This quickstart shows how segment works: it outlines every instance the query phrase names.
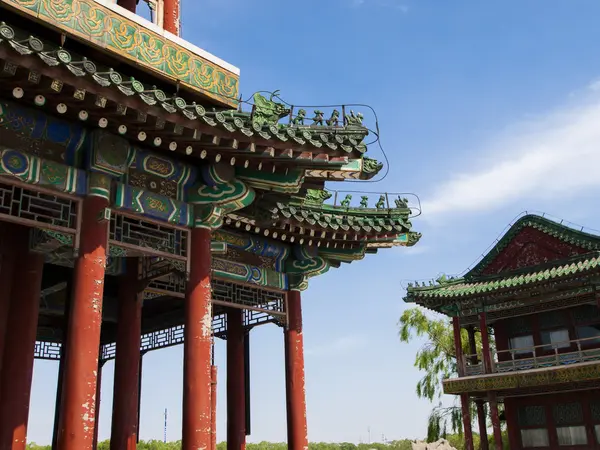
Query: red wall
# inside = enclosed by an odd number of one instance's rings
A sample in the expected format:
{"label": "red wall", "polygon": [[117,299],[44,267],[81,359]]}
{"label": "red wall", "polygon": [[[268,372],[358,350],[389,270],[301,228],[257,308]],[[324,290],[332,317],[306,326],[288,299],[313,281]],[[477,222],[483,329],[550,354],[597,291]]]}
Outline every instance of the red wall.
{"label": "red wall", "polygon": [[[521,434],[518,422],[518,408],[529,405],[540,406],[545,407],[546,425],[549,434],[550,446],[546,447],[537,447],[537,449],[562,449],[567,450],[600,449],[600,444],[597,443],[594,431],[594,425],[600,424],[592,419],[590,403],[595,402],[600,403],[600,388],[584,391],[554,394],[541,395],[526,397],[505,398],[505,413],[507,424],[510,444],[512,450],[518,450],[523,449],[521,442]],[[583,446],[559,446],[553,416],[553,405],[563,403],[572,403],[577,402],[581,403],[583,411],[583,423],[572,424],[575,425],[585,425],[587,430],[588,444]]]}

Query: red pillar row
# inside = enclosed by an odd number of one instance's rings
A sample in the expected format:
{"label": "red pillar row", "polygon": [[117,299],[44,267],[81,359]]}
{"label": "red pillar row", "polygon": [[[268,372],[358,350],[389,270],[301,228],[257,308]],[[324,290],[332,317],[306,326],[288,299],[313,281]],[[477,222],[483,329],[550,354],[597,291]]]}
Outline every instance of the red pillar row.
{"label": "red pillar row", "polygon": [[305,386],[302,322],[301,297],[299,291],[288,291],[287,298],[288,325],[285,331],[286,385],[286,396],[288,436],[288,449],[293,450],[308,450],[308,443],[306,413]]}
{"label": "red pillar row", "polygon": [[115,373],[113,397],[113,408],[110,446],[111,450],[135,450],[137,445],[138,408],[141,330],[142,306],[142,298],[139,291],[138,276],[138,258],[128,258],[126,266],[126,274],[121,277],[118,294],[118,316],[116,346]]}
{"label": "red pillar row", "polygon": [[210,234],[209,229],[197,228],[191,231],[190,260],[190,271],[185,302],[184,359],[182,438],[182,450],[208,449],[211,444],[211,401],[210,397],[211,381],[211,334],[212,320],[210,275],[211,271]]}
{"label": "red pillar row", "polygon": [[31,386],[33,373],[34,355],[43,267],[44,263],[43,255],[28,252],[28,230],[24,228],[12,236],[19,245],[14,274],[14,283],[11,290],[11,297],[6,328],[6,344],[4,349],[0,390],[0,448],[8,450],[24,450],[26,446],[27,426],[28,422]]}
{"label": "red pillar row", "polygon": [[231,308],[227,314],[227,446],[228,450],[244,450],[246,445],[246,435],[245,431],[246,420],[245,383],[245,374],[244,370],[245,362],[243,318],[243,310]]}
{"label": "red pillar row", "polygon": [[101,219],[103,211],[108,205],[107,200],[99,197],[87,197],[84,201],[81,228],[79,256],[75,264],[73,293],[66,345],[68,349],[63,384],[63,400],[60,410],[60,429],[58,446],[59,450],[82,450],[92,448],[94,438],[96,393],[104,280],[108,234],[108,222]]}

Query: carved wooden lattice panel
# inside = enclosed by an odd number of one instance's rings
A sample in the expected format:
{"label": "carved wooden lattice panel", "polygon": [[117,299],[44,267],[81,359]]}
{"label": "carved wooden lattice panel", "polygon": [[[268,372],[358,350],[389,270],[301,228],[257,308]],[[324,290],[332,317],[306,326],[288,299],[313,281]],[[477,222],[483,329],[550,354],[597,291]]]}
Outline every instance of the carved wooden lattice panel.
{"label": "carved wooden lattice panel", "polygon": [[145,250],[150,250],[156,253],[171,255],[182,258],[187,258],[188,252],[189,230],[177,228],[123,215],[113,211],[111,215],[109,234],[110,240],[118,243],[122,243],[139,248],[142,255]]}
{"label": "carved wooden lattice panel", "polygon": [[36,341],[35,345],[34,356],[37,359],[56,360],[60,359],[61,349],[61,343],[56,342]]}
{"label": "carved wooden lattice panel", "polygon": [[284,293],[269,291],[255,287],[227,282],[220,280],[212,280],[213,300],[236,304],[246,306],[259,308],[266,310],[283,313],[285,312],[284,303]]}
{"label": "carved wooden lattice panel", "polygon": [[567,317],[565,311],[559,310],[555,310],[542,313],[538,317],[539,325],[541,329],[545,329],[561,327],[565,325]]}
{"label": "carved wooden lattice panel", "polygon": [[507,319],[503,322],[505,325],[508,336],[515,336],[523,334],[528,334],[532,332],[531,320],[531,316],[525,316],[521,317],[515,317]]}
{"label": "carved wooden lattice panel", "polygon": [[520,427],[527,427],[546,426],[546,416],[545,407],[541,406],[525,406],[518,409],[518,422]]}
{"label": "carved wooden lattice panel", "polygon": [[593,421],[597,423],[600,422],[600,402],[592,402],[590,403],[591,413]]}
{"label": "carved wooden lattice panel", "polygon": [[553,416],[556,426],[565,426],[584,423],[582,407],[581,403],[575,402],[570,403],[553,405]]}
{"label": "carved wooden lattice panel", "polygon": [[582,305],[572,309],[573,317],[575,323],[585,323],[595,321],[600,321],[600,308],[596,305]]}
{"label": "carved wooden lattice panel", "polygon": [[39,192],[14,185],[0,183],[0,214],[21,219],[38,225],[47,224],[59,227],[71,229],[75,229],[77,221],[77,212],[78,208],[77,201],[63,197]]}

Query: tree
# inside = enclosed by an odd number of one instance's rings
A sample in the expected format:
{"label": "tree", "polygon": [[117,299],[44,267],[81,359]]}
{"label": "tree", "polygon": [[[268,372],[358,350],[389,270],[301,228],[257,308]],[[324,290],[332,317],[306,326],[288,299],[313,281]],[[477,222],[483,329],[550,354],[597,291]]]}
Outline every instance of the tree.
{"label": "tree", "polygon": [[[401,342],[408,343],[415,338],[425,338],[425,342],[415,355],[414,365],[426,374],[417,382],[416,391],[419,398],[425,398],[432,402],[438,400],[438,405],[432,409],[428,422],[427,441],[433,441],[448,435],[448,426],[452,433],[462,433],[462,417],[461,408],[456,403],[449,407],[442,407],[441,398],[443,394],[442,385],[443,379],[457,376],[457,362],[453,328],[451,321],[448,317],[434,318],[428,317],[420,307],[404,310],[399,321],[399,335]],[[463,354],[470,354],[467,330],[461,329],[461,342],[463,349]],[[476,353],[481,356],[481,342],[480,335],[476,335]],[[474,410],[470,417],[477,417]]]}

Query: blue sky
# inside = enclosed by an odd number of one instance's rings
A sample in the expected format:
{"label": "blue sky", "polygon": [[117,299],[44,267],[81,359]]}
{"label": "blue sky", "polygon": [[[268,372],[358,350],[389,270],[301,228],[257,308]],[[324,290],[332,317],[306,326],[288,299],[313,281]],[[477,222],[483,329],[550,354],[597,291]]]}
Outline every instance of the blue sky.
{"label": "blue sky", "polygon": [[[183,0],[183,37],[241,68],[241,92],[246,96],[257,90],[280,90],[283,98],[294,104],[368,103],[378,112],[382,143],[390,161],[390,174],[382,183],[364,185],[363,190],[419,193],[425,214],[414,221],[414,228],[425,235],[416,248],[387,250],[313,280],[303,296],[309,438],[313,441],[367,441],[370,426],[372,440],[423,437],[430,404],[416,397],[414,385],[421,375],[412,366],[418,343],[403,346],[397,339],[397,320],[404,308],[402,282],[462,272],[484,251],[515,216],[525,210],[541,211],[600,230],[600,214],[594,210],[600,188],[597,170],[600,161],[600,59],[598,55],[600,3],[594,0],[505,1],[373,0],[312,0],[287,4],[273,0]],[[285,441],[285,410],[283,336],[280,328],[269,325],[253,330],[251,338],[252,440]],[[181,438],[182,346],[147,354],[143,374],[141,439],[162,438],[164,407],[169,409],[168,439]],[[29,439],[43,444],[50,441],[58,362],[35,362]],[[100,427],[101,440],[109,436],[113,369],[112,361],[104,370]],[[225,346],[219,341],[216,354],[220,372],[218,398],[218,440],[225,440]],[[377,149],[372,148],[369,156],[382,159]],[[346,189],[360,189],[356,183]]]}

